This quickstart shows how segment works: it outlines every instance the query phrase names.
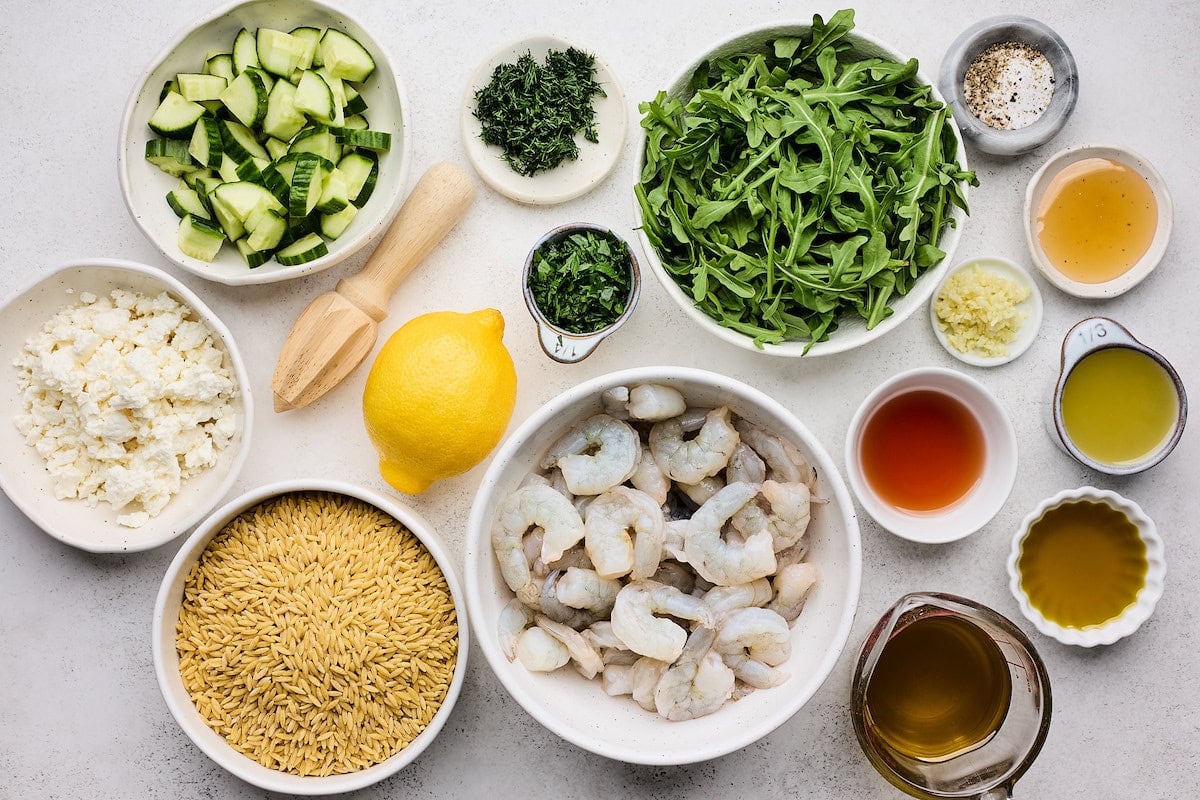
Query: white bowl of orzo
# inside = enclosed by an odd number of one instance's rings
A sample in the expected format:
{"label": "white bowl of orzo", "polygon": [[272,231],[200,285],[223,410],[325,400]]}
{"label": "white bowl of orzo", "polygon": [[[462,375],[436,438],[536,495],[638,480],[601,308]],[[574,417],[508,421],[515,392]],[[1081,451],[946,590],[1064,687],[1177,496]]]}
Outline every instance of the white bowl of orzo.
{"label": "white bowl of orzo", "polygon": [[356,790],[380,781],[411,763],[438,735],[458,696],[465,673],[469,634],[460,586],[449,556],[430,527],[417,513],[393,500],[341,482],[296,479],[260,487],[225,505],[200,525],[176,555],[167,572],[156,601],[152,653],[159,684],[171,714],[200,750],[234,775],[262,789],[296,795],[326,795]]}

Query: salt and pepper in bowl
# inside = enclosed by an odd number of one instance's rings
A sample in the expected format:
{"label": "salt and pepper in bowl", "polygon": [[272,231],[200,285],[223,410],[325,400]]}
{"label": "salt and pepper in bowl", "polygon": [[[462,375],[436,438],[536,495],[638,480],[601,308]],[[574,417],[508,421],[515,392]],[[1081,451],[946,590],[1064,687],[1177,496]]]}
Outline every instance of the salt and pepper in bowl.
{"label": "salt and pepper in bowl", "polygon": [[1045,24],[1024,16],[1004,15],[981,20],[956,37],[942,61],[938,86],[952,110],[964,139],[980,151],[1002,156],[1020,155],[1039,147],[1058,134],[1073,110],[1078,94],[1078,72],[1072,54],[1063,40]]}

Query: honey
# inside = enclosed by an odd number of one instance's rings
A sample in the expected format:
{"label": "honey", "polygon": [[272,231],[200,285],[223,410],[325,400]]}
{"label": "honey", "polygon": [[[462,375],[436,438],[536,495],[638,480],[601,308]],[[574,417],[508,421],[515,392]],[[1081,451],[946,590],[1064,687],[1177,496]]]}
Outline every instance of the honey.
{"label": "honey", "polygon": [[1053,266],[1065,276],[1079,283],[1093,284],[1111,281],[1129,271],[1148,250],[1157,230],[1158,206],[1153,191],[1145,179],[1128,165],[1105,158],[1087,158],[1069,165],[1055,176],[1043,195],[1037,214],[1037,236],[1043,251]]}
{"label": "honey", "polygon": [[1148,567],[1145,544],[1136,527],[1123,513],[1103,503],[1077,500],[1049,510],[1033,524],[1022,544],[1017,566],[1020,577],[1020,585],[1031,603],[1046,619],[1063,627],[1080,629],[1101,625],[1118,617],[1135,602],[1144,583]]}
{"label": "honey", "polygon": [[1006,659],[994,641],[980,627],[960,617],[943,614],[928,614],[897,630],[883,647],[867,688],[864,712],[868,729],[886,746],[904,757],[933,762],[942,761],[979,747],[989,741],[1005,720],[1013,691]]}

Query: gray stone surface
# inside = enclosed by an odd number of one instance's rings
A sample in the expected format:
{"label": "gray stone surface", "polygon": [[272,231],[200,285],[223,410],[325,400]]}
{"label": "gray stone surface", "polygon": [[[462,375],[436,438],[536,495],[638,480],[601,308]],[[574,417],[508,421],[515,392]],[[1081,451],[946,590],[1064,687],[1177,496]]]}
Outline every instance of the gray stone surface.
{"label": "gray stone surface", "polygon": [[[1039,340],[1021,360],[989,372],[964,367],[940,349],[921,313],[883,340],[855,352],[805,363],[760,358],[721,343],[691,325],[651,278],[632,321],[581,366],[554,365],[540,353],[520,296],[519,273],[528,245],[557,224],[581,219],[631,229],[632,140],[616,173],[591,195],[554,208],[523,208],[483,189],[469,217],[395,295],[384,334],[423,311],[496,306],[508,321],[506,341],[519,366],[520,386],[514,425],[547,399],[580,380],[623,366],[668,363],[713,368],[757,385],[797,412],[841,462],[842,439],[853,408],[876,383],[897,371],[926,363],[963,369],[991,386],[1015,420],[1021,448],[1020,475],[1008,505],[984,531],[956,544],[928,548],[900,541],[863,518],[864,587],[854,632],[835,672],[804,710],[760,743],[720,760],[685,768],[633,768],[577,750],[540,727],[507,695],[476,651],[458,707],[438,741],[407,771],[355,797],[570,797],[711,798],[740,796],[850,798],[898,796],[868,766],[853,736],[846,705],[853,656],[874,619],[903,592],[926,588],[968,595],[1017,620],[1039,647],[1054,680],[1054,719],[1044,752],[1018,788],[1018,796],[1038,798],[1192,797],[1200,770],[1195,681],[1200,672],[1194,600],[1200,563],[1196,533],[1196,488],[1200,481],[1200,423],[1195,421],[1170,459],[1147,475],[1115,481],[1089,472],[1052,447],[1040,423],[1061,335],[1076,320],[1102,310],[1171,358],[1200,400],[1200,289],[1194,261],[1200,249],[1196,91],[1200,7],[1191,2],[889,3],[858,2],[858,24],[919,58],[932,76],[950,40],[977,18],[1004,11],[1038,16],[1062,34],[1080,63],[1081,95],[1075,113],[1055,142],[1028,156],[1005,161],[971,153],[981,180],[958,257],[995,252],[1030,265],[1021,234],[1020,211],[1026,180],[1055,149],[1076,143],[1112,142],[1133,147],[1161,169],[1174,192],[1177,226],[1165,263],[1137,290],[1103,305],[1075,300],[1042,283],[1047,313]],[[0,798],[252,798],[266,796],[212,764],[176,727],[159,694],[151,667],[149,629],[154,596],[177,544],[124,558],[90,556],[50,540],[0,497]],[[207,1],[22,4],[0,1],[0,71],[5,83],[0,158],[6,170],[0,227],[0,297],[70,258],[107,255],[167,266],[128,218],[116,179],[117,130],[126,97],[142,69],[176,31],[209,8]],[[411,182],[436,159],[464,162],[457,114],[464,83],[484,54],[512,39],[546,29],[600,53],[624,83],[631,113],[699,49],[740,26],[810,13],[810,6],[753,0],[735,3],[633,2],[343,2],[389,46],[413,104],[414,160]],[[1067,648],[1038,634],[1022,619],[1006,587],[1004,560],[1015,524],[1036,502],[1060,489],[1091,483],[1115,489],[1139,502],[1160,526],[1168,563],[1167,589],[1153,618],[1132,639],[1091,651]],[[234,492],[290,476],[336,477],[384,491],[358,412],[365,369],[311,409],[277,417],[269,408],[270,369],[290,323],[307,301],[362,265],[366,255],[312,278],[263,287],[227,288],[174,271],[225,320],[241,344],[259,401],[253,450]],[[412,500],[457,554],[481,466]]]}

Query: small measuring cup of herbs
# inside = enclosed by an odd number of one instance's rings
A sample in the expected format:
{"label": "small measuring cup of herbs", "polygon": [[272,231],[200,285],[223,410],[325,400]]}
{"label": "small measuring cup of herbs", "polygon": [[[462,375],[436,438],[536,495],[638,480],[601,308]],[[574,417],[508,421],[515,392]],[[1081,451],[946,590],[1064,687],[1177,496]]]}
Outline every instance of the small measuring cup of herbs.
{"label": "small measuring cup of herbs", "polygon": [[525,303],[538,328],[539,341],[544,352],[551,358],[562,363],[577,363],[591,354],[600,343],[629,318],[640,295],[640,275],[638,263],[628,243],[606,227],[587,223],[576,223],[559,227],[544,235],[532,248],[526,261],[523,277]]}

